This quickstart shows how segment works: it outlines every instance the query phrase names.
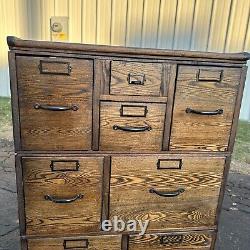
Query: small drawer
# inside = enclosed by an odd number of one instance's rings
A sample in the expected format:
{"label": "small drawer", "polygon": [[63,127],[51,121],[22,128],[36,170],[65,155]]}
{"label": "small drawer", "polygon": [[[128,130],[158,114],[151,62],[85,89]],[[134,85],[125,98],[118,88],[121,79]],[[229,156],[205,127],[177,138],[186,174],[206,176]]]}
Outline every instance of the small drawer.
{"label": "small drawer", "polygon": [[25,198],[26,230],[26,235],[47,235],[54,234],[58,235],[99,231],[100,225],[102,186],[101,187],[102,180],[103,157],[52,157],[22,157],[24,194]]}
{"label": "small drawer", "polygon": [[162,249],[167,250],[167,249],[172,250],[172,249],[185,250],[192,249],[203,250],[207,250],[211,249],[212,243],[214,239],[214,232],[198,232],[200,233],[194,232],[186,233],[174,232],[163,234],[147,234],[142,236],[132,235],[129,238],[129,250],[158,250]]}
{"label": "small drawer", "polygon": [[35,239],[31,239],[27,240],[28,250],[67,250],[65,249],[72,250],[85,250],[83,249],[92,250],[121,250],[121,236],[117,235],[119,236],[107,235],[109,236],[90,236],[71,238],[70,237],[64,238],[51,238]]}
{"label": "small drawer", "polygon": [[137,152],[142,151],[161,151],[163,135],[163,132],[166,104],[139,103],[117,102],[110,102],[102,101],[100,109],[100,150],[109,151],[133,151]]}
{"label": "small drawer", "polygon": [[84,60],[69,58],[55,58],[37,57],[17,56],[18,95],[20,112],[21,150],[91,150],[92,116],[92,97],[93,75],[93,60]]}
{"label": "small drawer", "polygon": [[149,63],[117,61],[112,61],[111,66],[111,77],[110,90],[110,94],[117,95],[135,95],[156,96],[161,96],[162,73],[163,69],[162,64],[158,63]]}
{"label": "small drawer", "polygon": [[227,151],[228,147],[234,113],[236,99],[240,82],[241,68],[234,68],[199,66],[179,66],[176,85],[175,98],[173,112],[170,142],[170,150],[175,151],[183,150],[212,151]]}
{"label": "small drawer", "polygon": [[[116,216],[123,221],[136,220],[141,219],[142,221],[149,220],[148,230],[152,231],[163,230],[173,230],[187,228],[208,227],[212,228],[215,224],[216,213],[218,202],[225,161],[225,157],[217,157],[178,155],[173,154],[169,155],[163,155],[154,156],[113,156],[112,160],[110,192],[110,219]],[[162,168],[159,169],[159,162],[164,163]],[[171,170],[166,167],[171,165]],[[182,163],[181,165],[175,163],[180,163],[180,158]]]}

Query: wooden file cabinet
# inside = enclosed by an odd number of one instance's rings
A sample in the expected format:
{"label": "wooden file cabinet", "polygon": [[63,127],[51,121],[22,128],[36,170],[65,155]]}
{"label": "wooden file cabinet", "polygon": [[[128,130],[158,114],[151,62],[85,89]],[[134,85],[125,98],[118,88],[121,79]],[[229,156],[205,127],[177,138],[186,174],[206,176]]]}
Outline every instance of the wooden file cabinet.
{"label": "wooden file cabinet", "polygon": [[[115,47],[31,41],[8,37],[14,131],[21,240],[23,249],[38,250],[88,249],[93,250],[213,249],[215,241],[219,215],[235,136],[246,72],[246,62],[249,57],[247,53],[227,54]],[[134,219],[150,220],[146,234],[140,237],[139,232],[132,233],[125,231],[118,233],[114,231],[104,232],[101,227],[102,220],[117,217],[126,221]]]}

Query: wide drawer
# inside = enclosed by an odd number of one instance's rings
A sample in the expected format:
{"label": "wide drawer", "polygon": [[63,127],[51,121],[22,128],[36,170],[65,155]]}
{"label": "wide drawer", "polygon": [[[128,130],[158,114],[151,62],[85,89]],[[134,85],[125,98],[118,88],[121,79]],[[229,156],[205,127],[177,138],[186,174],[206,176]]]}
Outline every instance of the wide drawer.
{"label": "wide drawer", "polygon": [[30,239],[26,242],[28,242],[28,250],[63,250],[67,249],[76,250],[86,249],[91,250],[121,250],[121,236],[114,236],[110,235],[108,236],[91,236],[72,238],[52,238],[34,239]]}
{"label": "wide drawer", "polygon": [[22,160],[25,207],[26,223],[26,235],[45,235],[54,234],[59,235],[75,233],[92,232],[98,231],[100,228],[102,185],[103,157],[24,157]]}
{"label": "wide drawer", "polygon": [[119,95],[137,95],[156,96],[160,96],[162,95],[161,91],[163,68],[162,64],[158,63],[147,63],[137,62],[115,61],[111,61],[111,77],[110,90],[110,94]]}
{"label": "wide drawer", "polygon": [[91,149],[92,117],[92,99],[93,77],[93,60],[88,60],[53,58],[17,56],[17,61],[18,95],[20,111],[21,147],[24,150],[87,150]]}
{"label": "wide drawer", "polygon": [[100,150],[123,151],[132,151],[136,152],[143,151],[161,151],[162,145],[165,112],[166,104],[148,103],[139,103],[117,102],[110,102],[102,101],[100,108]]}
{"label": "wide drawer", "polygon": [[117,156],[112,157],[112,162],[110,192],[110,217],[113,218],[116,216],[124,221],[133,220],[140,220],[144,221],[149,220],[148,230],[164,230],[184,228],[211,227],[215,226],[215,219],[218,200],[223,173],[224,168],[225,158],[221,157],[189,156],[179,155],[162,155],[158,156]]}
{"label": "wide drawer", "polygon": [[196,66],[180,66],[178,70],[178,75],[177,79],[171,132],[170,143],[170,150],[188,150],[211,151],[226,151],[228,148],[229,138],[231,131],[232,122],[237,94],[240,80],[241,72],[241,68],[206,67]]}
{"label": "wide drawer", "polygon": [[168,250],[176,249],[183,250],[192,249],[203,250],[207,250],[211,249],[214,236],[213,232],[197,232],[183,233],[179,232],[177,233],[174,232],[166,234],[147,234],[143,236],[138,236],[134,235],[129,237],[129,250],[151,250],[170,249]]}

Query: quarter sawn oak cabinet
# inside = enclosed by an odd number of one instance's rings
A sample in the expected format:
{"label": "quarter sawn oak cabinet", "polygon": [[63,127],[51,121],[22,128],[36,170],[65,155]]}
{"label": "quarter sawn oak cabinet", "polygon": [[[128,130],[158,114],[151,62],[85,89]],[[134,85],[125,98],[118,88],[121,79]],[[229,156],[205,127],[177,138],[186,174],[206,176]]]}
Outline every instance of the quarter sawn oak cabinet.
{"label": "quarter sawn oak cabinet", "polygon": [[[214,249],[219,216],[235,137],[246,72],[246,61],[250,58],[248,53],[227,54],[116,47],[24,40],[13,37],[8,37],[14,133],[15,143],[17,183],[21,240],[22,250],[59,250],[70,249],[109,250]],[[144,235],[140,235],[140,231],[132,232],[127,230],[120,232],[113,230],[107,232],[102,230],[102,221],[117,218],[126,222],[130,220],[150,220],[149,225]]]}

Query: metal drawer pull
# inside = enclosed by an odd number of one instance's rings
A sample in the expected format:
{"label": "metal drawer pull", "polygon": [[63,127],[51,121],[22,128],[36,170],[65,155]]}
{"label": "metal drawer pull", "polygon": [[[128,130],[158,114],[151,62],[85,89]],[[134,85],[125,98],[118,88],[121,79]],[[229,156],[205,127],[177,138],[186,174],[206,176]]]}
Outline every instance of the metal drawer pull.
{"label": "metal drawer pull", "polygon": [[218,109],[214,111],[204,111],[194,110],[190,108],[187,108],[186,111],[186,113],[191,113],[201,115],[216,115],[223,114],[223,109]]}
{"label": "metal drawer pull", "polygon": [[130,132],[141,132],[148,131],[152,130],[151,126],[138,126],[140,127],[125,126],[125,127],[117,125],[114,125],[113,128],[115,130],[120,130]]}
{"label": "metal drawer pull", "polygon": [[152,188],[148,191],[151,193],[153,193],[163,197],[175,197],[179,195],[185,191],[185,189],[181,188],[177,189],[179,190],[173,191],[164,192],[162,191],[158,191]]}
{"label": "metal drawer pull", "polygon": [[51,201],[55,203],[71,203],[79,199],[82,199],[84,195],[83,194],[79,194],[71,198],[60,198],[54,197],[50,195],[45,195],[44,198],[46,200]]}
{"label": "metal drawer pull", "polygon": [[38,103],[37,102],[34,106],[35,109],[40,109],[52,111],[64,111],[71,110],[76,111],[80,108],[78,106],[74,104],[71,106],[62,106],[46,105],[42,105]]}

